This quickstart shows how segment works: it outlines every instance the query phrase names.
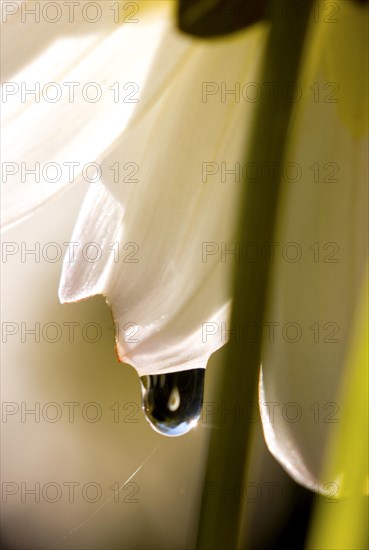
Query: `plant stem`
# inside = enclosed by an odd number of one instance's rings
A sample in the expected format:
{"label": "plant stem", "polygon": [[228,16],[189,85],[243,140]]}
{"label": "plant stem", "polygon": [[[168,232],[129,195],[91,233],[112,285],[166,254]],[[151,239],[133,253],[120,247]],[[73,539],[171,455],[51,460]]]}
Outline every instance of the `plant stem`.
{"label": "plant stem", "polygon": [[[252,423],[234,414],[218,420],[219,429],[212,431],[209,444],[207,465],[203,485],[197,548],[204,550],[236,549],[242,505],[241,486],[247,463]],[[298,82],[300,66],[313,0],[282,0],[277,3],[278,10],[272,21],[261,78],[263,83],[271,83],[281,90],[287,90],[289,84]],[[261,338],[257,336],[253,342],[231,337],[226,361],[221,374],[215,402],[230,411],[242,406],[242,410],[249,410],[252,419],[257,406],[257,389],[261,358]],[[281,92],[272,99],[264,92],[258,106],[254,122],[252,146],[245,156],[245,161],[255,163],[260,167],[282,167],[285,155],[288,132],[294,104]],[[275,229],[281,182],[281,170],[276,170],[272,178],[264,168],[260,180],[249,184],[243,195],[240,212],[239,239],[241,247],[254,242],[260,251],[263,244],[272,242]],[[247,326],[261,327],[264,318],[271,262],[266,257],[254,262],[241,261],[236,269],[232,321],[232,329]],[[296,16],[288,17],[292,13]],[[233,489],[236,493],[231,495]]]}

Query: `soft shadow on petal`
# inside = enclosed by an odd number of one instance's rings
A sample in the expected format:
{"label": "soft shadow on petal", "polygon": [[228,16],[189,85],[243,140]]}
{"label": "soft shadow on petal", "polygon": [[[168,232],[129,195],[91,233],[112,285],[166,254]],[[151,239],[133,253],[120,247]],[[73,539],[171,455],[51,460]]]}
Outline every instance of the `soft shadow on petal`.
{"label": "soft shadow on petal", "polygon": [[[234,249],[235,221],[234,216],[241,186],[245,184],[242,175],[228,174],[222,179],[221,163],[228,169],[236,169],[245,146],[245,131],[254,112],[254,102],[243,100],[221,100],[221,82],[234,89],[235,83],[255,82],[264,45],[265,28],[256,27],[236,38],[211,43],[190,40],[174,30],[165,36],[148,82],[153,79],[162,62],[162,52],[172,52],[179,62],[156,102],[149,107],[144,96],[131,124],[103,165],[103,182],[109,192],[91,188],[89,200],[101,217],[105,216],[103,194],[107,201],[110,192],[124,210],[121,236],[119,241],[120,257],[110,264],[108,278],[102,283],[99,269],[86,287],[79,279],[78,272],[87,268],[77,261],[73,266],[65,262],[60,289],[61,300],[68,301],[84,298],[98,290],[106,295],[118,326],[117,345],[119,357],[135,366],[140,375],[144,374],[204,367],[209,356],[227,340],[219,325],[227,320],[231,290],[230,279],[234,262],[222,259],[221,249]],[[89,214],[87,207],[78,220],[72,240],[84,243],[86,239],[100,242],[103,237],[97,222],[95,231],[86,235]],[[119,182],[114,179],[114,172],[105,168],[130,162],[136,165],[135,182],[123,177],[128,173],[121,173]],[[186,50],[183,56],[176,55],[185,45]],[[136,326],[136,333],[132,334],[132,325]]]}

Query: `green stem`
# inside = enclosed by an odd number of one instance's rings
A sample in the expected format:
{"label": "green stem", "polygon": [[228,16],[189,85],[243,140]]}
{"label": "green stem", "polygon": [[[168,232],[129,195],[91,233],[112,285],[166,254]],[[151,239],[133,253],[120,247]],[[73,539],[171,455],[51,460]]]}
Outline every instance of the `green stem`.
{"label": "green stem", "polygon": [[[242,499],[230,494],[226,498],[226,491],[240,490],[247,462],[252,422],[241,422],[237,415],[227,415],[227,423],[223,417],[218,420],[218,429],[212,431],[209,444],[207,465],[203,484],[201,510],[197,544],[198,549],[213,550],[236,549],[239,530]],[[262,74],[262,82],[275,84],[282,91],[288,89],[288,85],[298,81],[301,58],[312,6],[314,0],[281,0],[278,4],[277,16],[272,21]],[[254,343],[242,339],[230,338],[226,364],[223,368],[215,401],[230,410],[245,404],[255,404],[241,410],[250,410],[251,418],[257,402],[257,389],[261,358],[261,338],[256,338]],[[272,100],[269,95],[264,93],[259,104],[254,123],[252,145],[246,156],[246,162],[252,162],[262,167],[271,166],[281,167],[285,156],[288,132],[294,104],[286,99],[286,94],[280,93]],[[280,170],[271,177],[264,168],[260,182],[249,184],[245,190],[242,202],[239,232],[241,246],[247,243],[256,243],[259,249],[266,243],[273,241],[281,184]],[[232,320],[232,328],[253,324],[260,328],[264,318],[270,268],[270,263],[266,257],[256,262],[240,262],[236,273]]]}

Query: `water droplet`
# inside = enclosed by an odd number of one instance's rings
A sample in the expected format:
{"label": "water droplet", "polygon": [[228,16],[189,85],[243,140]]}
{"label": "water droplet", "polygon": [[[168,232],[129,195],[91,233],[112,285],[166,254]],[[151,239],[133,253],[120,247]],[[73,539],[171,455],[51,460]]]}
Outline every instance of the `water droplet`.
{"label": "water droplet", "polygon": [[203,400],[205,369],[194,369],[190,370],[158,375],[149,375],[140,378],[141,382],[142,396],[142,405],[145,416],[152,428],[156,431],[167,436],[176,436],[183,435],[195,427],[200,416]]}

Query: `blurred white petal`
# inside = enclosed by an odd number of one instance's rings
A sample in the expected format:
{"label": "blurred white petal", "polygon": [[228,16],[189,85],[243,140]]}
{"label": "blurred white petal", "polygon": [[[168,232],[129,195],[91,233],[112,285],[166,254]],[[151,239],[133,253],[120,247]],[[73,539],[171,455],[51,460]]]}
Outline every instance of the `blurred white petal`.
{"label": "blurred white petal", "polygon": [[[3,85],[3,137],[2,141],[3,179],[3,204],[2,225],[7,226],[17,222],[64,188],[82,177],[84,166],[90,163],[99,163],[129,122],[137,105],[151,65],[163,34],[168,25],[170,8],[166,2],[154,10],[145,10],[137,24],[115,23],[113,13],[107,2],[101,2],[104,15],[98,24],[92,24],[83,19],[72,24],[66,19],[52,25],[42,18],[37,24],[31,16],[22,21],[21,15],[8,18],[2,29],[4,48],[7,52],[2,71]],[[172,71],[172,63],[164,64],[145,92],[148,102]],[[93,165],[83,178],[89,182],[96,175]],[[26,171],[36,167],[39,181]],[[26,91],[37,90],[37,99]]]}
{"label": "blurred white petal", "polygon": [[[282,207],[276,239],[275,258],[268,322],[275,323],[274,334],[267,333],[263,355],[260,400],[265,437],[270,450],[296,481],[316,490],[331,492],[332,487],[323,487],[328,482],[339,482],[339,471],[334,479],[322,480],[324,457],[332,430],[340,427],[340,405],[338,393],[352,333],[352,326],[367,262],[367,156],[368,146],[367,85],[364,78],[367,37],[366,10],[351,2],[343,3],[340,23],[331,27],[320,46],[319,63],[311,81],[320,94],[319,101],[312,91],[307,102],[301,102],[301,117],[297,120],[287,162],[294,162],[300,169],[300,179],[284,182]],[[328,96],[334,90],[339,90],[339,94]],[[346,63],[352,64],[346,74]],[[349,52],[342,57],[342,48]],[[327,101],[336,97],[338,102]]]}

